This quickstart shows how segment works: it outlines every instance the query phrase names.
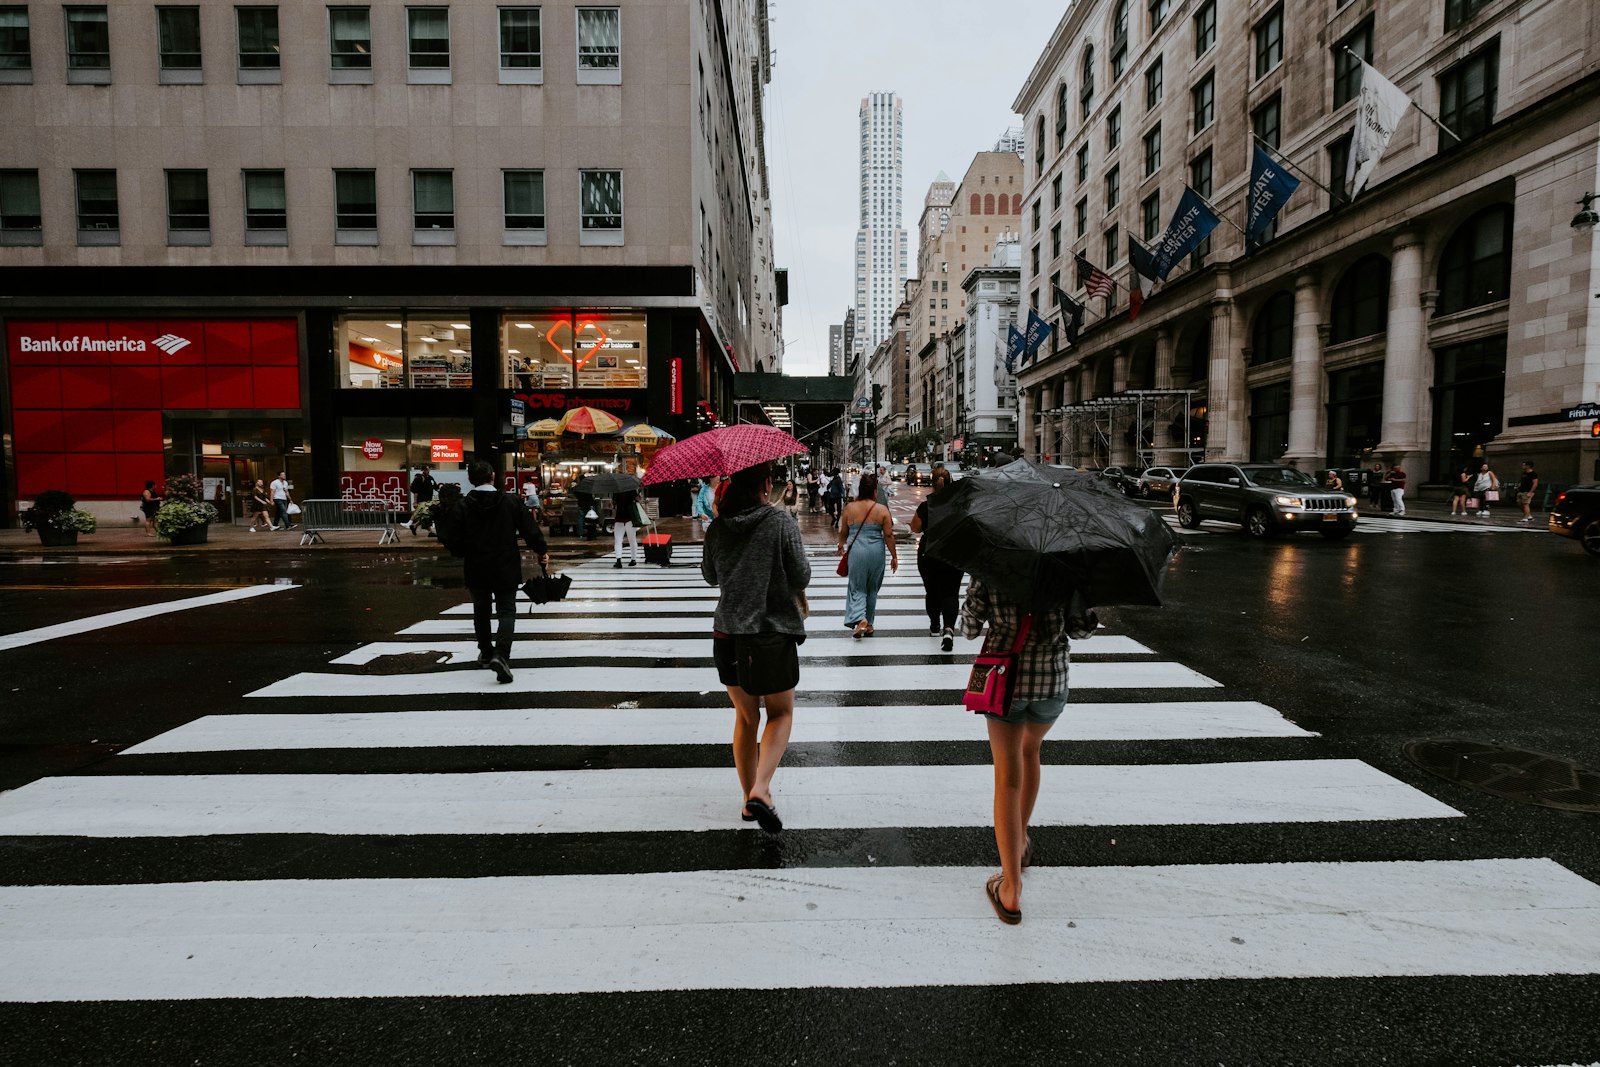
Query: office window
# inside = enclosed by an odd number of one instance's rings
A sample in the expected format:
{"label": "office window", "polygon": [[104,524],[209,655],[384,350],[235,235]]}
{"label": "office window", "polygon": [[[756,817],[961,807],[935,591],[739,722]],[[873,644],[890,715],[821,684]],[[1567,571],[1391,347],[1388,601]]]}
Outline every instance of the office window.
{"label": "office window", "polygon": [[1032,231],[1037,233],[1041,227],[1042,223],[1042,204],[1040,200],[1036,199],[1032,205]]}
{"label": "office window", "polygon": [[1114,13],[1112,41],[1111,70],[1113,80],[1119,78],[1125,71],[1128,53],[1128,23],[1129,17],[1127,0],[1118,0]]}
{"label": "office window", "polygon": [[1332,345],[1382,333],[1387,329],[1387,311],[1390,283],[1390,262],[1381,255],[1370,255],[1353,264],[1345,273],[1334,290],[1329,339]]}
{"label": "office window", "polygon": [[[1212,195],[1213,179],[1212,151],[1208,148],[1192,159],[1190,165],[1190,185],[1199,196],[1208,198]],[[1191,254],[1190,261],[1191,269],[1198,269],[1204,266],[1205,259],[1211,249],[1212,237],[1209,235],[1199,243]]]}
{"label": "office window", "polygon": [[1150,109],[1155,107],[1161,102],[1164,90],[1163,79],[1163,62],[1159,56],[1147,69],[1145,73],[1145,86],[1146,108]]}
{"label": "office window", "polygon": [[1445,8],[1444,27],[1446,31],[1454,30],[1469,20],[1490,1],[1488,0],[1445,0]]}
{"label": "office window", "polygon": [[1094,53],[1092,45],[1086,47],[1081,63],[1080,93],[1081,119],[1087,119],[1092,110],[1094,93]]}
{"label": "office window", "polygon": [[1208,72],[1192,89],[1193,132],[1197,134],[1210,126],[1215,119],[1215,83],[1214,72]]}
{"label": "office window", "polygon": [[1108,212],[1117,207],[1120,202],[1120,166],[1113,166],[1104,178],[1105,194],[1105,210]]}
{"label": "office window", "polygon": [[435,70],[448,69],[451,63],[448,9],[443,7],[414,7],[407,9],[408,43],[408,67],[414,70]]}
{"label": "office window", "polygon": [[1078,199],[1074,209],[1075,219],[1075,232],[1077,239],[1086,236],[1088,221],[1088,202],[1086,197]]}
{"label": "office window", "polygon": [[504,198],[504,229],[509,230],[542,230],[546,229],[544,175],[541,170],[505,170],[503,174]]}
{"label": "office window", "polygon": [[1258,80],[1281,64],[1283,57],[1283,10],[1281,3],[1256,24],[1253,32],[1255,51],[1255,76]]}
{"label": "office window", "polygon": [[[1119,226],[1113,224],[1104,234],[1104,261],[1107,268],[1120,260],[1121,255]],[[1109,298],[1114,301],[1116,296]]]}
{"label": "office window", "polygon": [[1122,118],[1120,105],[1111,111],[1106,120],[1106,129],[1108,152],[1117,149],[1120,145],[1122,137]]}
{"label": "office window", "polygon": [[26,6],[0,6],[0,80],[12,80],[4,78],[5,72],[16,71],[31,71],[31,37],[28,10]]}
{"label": "office window", "polygon": [[1052,258],[1059,258],[1062,253],[1062,228],[1059,222],[1052,225],[1050,232],[1051,240],[1051,250]]}
{"label": "office window", "polygon": [[1328,147],[1327,152],[1329,162],[1328,185],[1331,195],[1331,205],[1340,205],[1349,202],[1349,187],[1347,182],[1352,135],[1347,133]]}
{"label": "office window", "polygon": [[1063,151],[1067,136],[1069,97],[1068,86],[1063,82],[1057,89],[1056,108],[1056,152]]}
{"label": "office window", "polygon": [[1440,120],[1455,136],[1440,131],[1440,150],[1475,137],[1488,129],[1494,119],[1497,97],[1499,42],[1496,38],[1479,51],[1449,70],[1439,79],[1440,97]]}
{"label": "office window", "polygon": [[109,71],[110,65],[107,9],[103,6],[91,7],[65,7],[67,56],[69,71]]}
{"label": "office window", "polygon": [[1161,128],[1157,126],[1146,134],[1143,140],[1145,174],[1146,178],[1153,175],[1161,168],[1162,146]]}
{"label": "office window", "polygon": [[237,65],[240,71],[277,71],[280,66],[280,46],[278,9],[274,7],[238,7],[236,11],[237,45]]}
{"label": "office window", "polygon": [[1045,155],[1045,122],[1044,117],[1041,113],[1036,119],[1034,141],[1035,171],[1036,177],[1041,173],[1044,167]]}
{"label": "office window", "polygon": [[620,83],[621,32],[620,9],[616,7],[577,8],[577,57],[579,83],[610,84]]}
{"label": "office window", "polygon": [[1249,362],[1252,366],[1289,359],[1292,355],[1293,323],[1293,295],[1285,290],[1280,290],[1269,298],[1257,314],[1252,331],[1252,349]]}
{"label": "office window", "polygon": [[198,71],[202,65],[199,8],[190,6],[180,7],[160,7],[156,8],[159,64],[162,71]]}
{"label": "office window", "polygon": [[286,200],[285,175],[282,170],[248,170],[243,173],[245,213],[245,227],[247,231],[286,230]]}
{"label": "office window", "polygon": [[1281,134],[1281,96],[1276,93],[1252,113],[1252,127],[1256,136],[1272,148],[1278,148]]}
{"label": "office window", "polygon": [[1370,18],[1336,44],[1333,49],[1334,81],[1333,105],[1337,107],[1354,98],[1359,94],[1363,67],[1357,56],[1362,60],[1371,61],[1373,53],[1373,22]]}
{"label": "office window", "polygon": [[1201,57],[1214,46],[1216,41],[1216,0],[1206,0],[1193,17],[1194,33],[1196,44],[1195,57]]}
{"label": "office window", "polygon": [[505,70],[533,70],[542,68],[541,10],[535,7],[501,8],[499,12],[500,28],[500,69]]}
{"label": "office window", "polygon": [[330,67],[334,70],[351,70],[370,71],[372,64],[372,48],[370,7],[329,7],[329,29]]}
{"label": "office window", "polygon": [[1041,269],[1041,246],[1035,244],[1031,250],[1031,265],[1032,269],[1031,273],[1035,276],[1039,276]]}
{"label": "office window", "polygon": [[1063,200],[1063,176],[1057,175],[1052,182],[1052,210],[1056,210],[1061,207]]}
{"label": "office window", "polygon": [[1161,233],[1160,216],[1159,191],[1145,198],[1141,205],[1141,222],[1143,239],[1148,242],[1153,240]]}
{"label": "office window", "polygon": [[36,245],[42,242],[42,217],[38,175],[36,170],[0,170],[0,244],[13,245]]}
{"label": "office window", "polygon": [[1494,205],[1471,218],[1452,235],[1442,254],[1438,274],[1439,296],[1435,315],[1444,315],[1504,300],[1509,296],[1513,217],[1510,208],[1504,205]]}
{"label": "office window", "polygon": [[81,231],[117,231],[120,227],[116,171],[107,169],[74,170],[77,228]]}
{"label": "office window", "polygon": [[623,172],[619,170],[582,170],[580,174],[580,244],[585,237],[594,238],[593,243],[605,243],[607,238],[621,239],[624,221]]}
{"label": "office window", "polygon": [[412,170],[413,199],[413,221],[414,239],[430,243],[432,238],[448,232],[453,236],[455,221],[453,182],[453,172],[446,170]]}
{"label": "office window", "polygon": [[1079,149],[1077,153],[1077,181],[1081,184],[1088,180],[1089,170],[1089,147],[1086,141]]}
{"label": "office window", "polygon": [[336,227],[336,243],[365,243],[376,244],[377,209],[376,179],[374,170],[338,170],[334,172]]}
{"label": "office window", "polygon": [[168,244],[190,243],[208,244],[210,227],[208,182],[206,170],[166,170]]}
{"label": "office window", "polygon": [[1152,32],[1157,29],[1170,13],[1173,0],[1149,0],[1148,5]]}

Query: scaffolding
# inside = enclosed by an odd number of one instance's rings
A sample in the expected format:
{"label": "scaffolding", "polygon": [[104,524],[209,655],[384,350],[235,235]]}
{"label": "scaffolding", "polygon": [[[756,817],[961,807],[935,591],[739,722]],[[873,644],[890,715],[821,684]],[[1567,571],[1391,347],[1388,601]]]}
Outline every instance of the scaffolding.
{"label": "scaffolding", "polygon": [[1204,419],[1195,418],[1194,389],[1137,389],[1048,409],[1040,413],[1045,421],[1042,452],[1054,453],[1056,462],[1069,462],[1075,466],[1097,468],[1112,465],[1143,467],[1156,466],[1190,467],[1205,457]]}

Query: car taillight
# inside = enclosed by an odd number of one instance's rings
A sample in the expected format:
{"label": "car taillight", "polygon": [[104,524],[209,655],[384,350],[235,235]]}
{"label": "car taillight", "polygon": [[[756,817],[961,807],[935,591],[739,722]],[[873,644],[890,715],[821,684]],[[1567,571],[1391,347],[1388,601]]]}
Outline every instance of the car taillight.
{"label": "car taillight", "polygon": [[1567,491],[1562,491],[1557,497],[1555,501],[1555,506],[1559,507],[1565,499],[1567,495]]}

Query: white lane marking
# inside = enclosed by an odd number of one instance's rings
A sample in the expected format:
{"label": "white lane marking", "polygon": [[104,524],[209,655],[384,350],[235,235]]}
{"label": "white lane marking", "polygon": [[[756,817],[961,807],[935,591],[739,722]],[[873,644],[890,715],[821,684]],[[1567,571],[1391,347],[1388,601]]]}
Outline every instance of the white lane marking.
{"label": "white lane marking", "polygon": [[[613,601],[572,599],[541,605],[535,605],[519,599],[517,606],[519,614],[538,616],[563,615],[671,614],[702,616],[709,619],[714,612],[717,602],[713,599],[636,600]],[[878,597],[877,611],[914,612],[925,617],[922,596]],[[845,599],[824,599],[808,597],[811,612],[843,612],[846,603]]]}
{"label": "white lane marking", "polygon": [[[0,796],[0,834],[126,837],[234,834],[539,834],[726,830],[738,828],[739,785],[730,767],[577,771],[408,774],[270,774],[95,776],[41,779]],[[1461,814],[1359,760],[1282,760],[1180,765],[1044,765],[1034,825],[1197,825],[1449,818]],[[784,767],[775,782],[775,801],[787,827],[795,829],[962,826],[990,826],[993,768],[985,766]]]}
{"label": "white lane marking", "polygon": [[106,613],[72,621],[0,636],[0,651],[12,649],[196,608],[231,602],[296,588],[295,584],[269,584],[251,586]]}
{"label": "white lane marking", "polygon": [[[518,694],[591,693],[644,695],[662,693],[723,693],[723,688],[712,668],[623,667],[606,664],[576,667],[527,667],[515,670],[513,682],[500,684],[488,670],[441,670],[425,673],[368,675],[303,672],[249,693],[248,697],[400,697],[485,693]],[[929,664],[857,665],[801,670],[799,693],[847,691],[857,694],[878,691],[962,690],[972,669],[970,662]],[[1219,687],[1217,682],[1181,664],[1166,661],[1082,662],[1071,667],[1070,683],[1073,688],[1144,688]]]}
{"label": "white lane marking", "polygon": [[1030,869],[1021,934],[997,923],[982,890],[985,867],[920,867],[672,872],[652,874],[441,879],[301,880],[0,888],[7,966],[0,969],[0,1000],[15,1002],[230,998],[483,996],[704,989],[859,988],[1239,979],[1586,974],[1600,973],[1600,888],[1547,859],[1035,868]]}
{"label": "white lane marking", "polygon": [[[604,659],[609,662],[631,659],[691,658],[708,660],[712,654],[711,634],[703,632],[694,636],[670,639],[608,638],[517,643],[513,647],[513,665],[532,665],[552,659]],[[876,636],[869,640],[854,640],[840,624],[833,635],[811,637],[797,649],[801,659],[947,655],[939,651],[939,639],[923,631],[921,636],[905,637]],[[473,664],[479,652],[474,641],[437,641],[429,643],[407,642],[379,642],[365,645],[329,662],[339,665],[361,666],[381,657],[436,652],[449,656],[449,664]],[[1153,651],[1128,637],[1108,635],[1073,644],[1073,658],[1113,655],[1154,655]],[[974,655],[982,645],[961,637],[950,655]]]}
{"label": "white lane marking", "polygon": [[[517,637],[542,634],[581,634],[700,633],[707,637],[711,635],[713,614],[709,609],[691,613],[597,617],[581,617],[556,615],[519,617],[516,625]],[[471,619],[453,618],[425,620],[397,632],[404,637],[469,636],[474,633]],[[879,636],[894,634],[928,634],[926,619],[919,612],[880,613],[874,626]],[[842,608],[819,613],[816,601],[811,601],[812,614],[806,621],[807,634],[832,636],[845,632]]]}
{"label": "white lane marking", "polygon": [[[214,751],[592,745],[599,746],[726,745],[731,733],[731,710],[722,707],[677,709],[544,709],[209,715],[124,750],[125,755]],[[1127,741],[1253,737],[1315,737],[1264,704],[1242,701],[1069,704],[1045,743],[1110,740]],[[931,742],[984,740],[982,724],[953,703],[943,705],[899,706],[802,707],[794,715],[792,742]]]}

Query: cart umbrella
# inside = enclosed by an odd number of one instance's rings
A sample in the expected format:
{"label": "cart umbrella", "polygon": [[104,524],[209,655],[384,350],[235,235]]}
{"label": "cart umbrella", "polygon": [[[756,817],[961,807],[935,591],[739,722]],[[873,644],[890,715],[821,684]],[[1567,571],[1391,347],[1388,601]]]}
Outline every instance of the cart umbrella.
{"label": "cart umbrella", "polygon": [[973,574],[1017,602],[1038,609],[1053,603],[1071,605],[1076,592],[1084,605],[1159,605],[1161,584],[1178,541],[1159,514],[1135,503],[1077,480],[1047,482],[1009,477],[968,477],[931,498],[924,550],[935,558]]}
{"label": "cart umbrella", "polygon": [[559,437],[562,432],[560,422],[553,418],[545,418],[532,423],[527,429],[527,437],[534,439],[553,439]]}
{"label": "cart umbrella", "polygon": [[726,476],[754,465],[810,451],[790,434],[772,427],[755,424],[739,424],[709,430],[663,448],[657,452],[643,480],[647,485],[715,475]]}
{"label": "cart umbrella", "polygon": [[580,406],[567,412],[560,421],[560,426],[563,431],[577,433],[581,435],[596,434],[615,434],[623,425],[620,420],[600,410],[587,406]]}
{"label": "cart umbrella", "polygon": [[663,441],[669,442],[675,440],[673,435],[657,427],[644,423],[640,423],[623,430],[622,437],[624,441],[631,444],[648,445],[656,445]]}

